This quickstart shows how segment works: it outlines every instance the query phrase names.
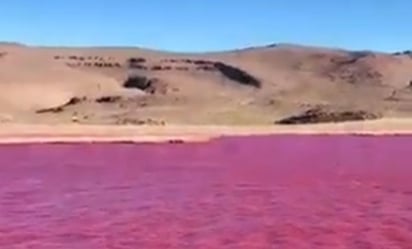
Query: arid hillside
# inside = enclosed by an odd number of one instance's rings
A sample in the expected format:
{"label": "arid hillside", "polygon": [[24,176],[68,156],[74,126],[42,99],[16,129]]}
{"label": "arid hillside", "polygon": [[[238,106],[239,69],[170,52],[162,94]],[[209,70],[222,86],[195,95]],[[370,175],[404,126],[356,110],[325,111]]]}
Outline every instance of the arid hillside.
{"label": "arid hillside", "polygon": [[190,54],[171,53],[134,48],[68,48],[34,47],[10,43],[0,43],[0,121],[6,123],[61,123],[154,125],[177,124],[223,124],[230,125],[265,124],[297,124],[374,119],[385,117],[412,117],[412,54],[408,51],[390,54],[362,51],[349,51],[281,44],[216,53]]}

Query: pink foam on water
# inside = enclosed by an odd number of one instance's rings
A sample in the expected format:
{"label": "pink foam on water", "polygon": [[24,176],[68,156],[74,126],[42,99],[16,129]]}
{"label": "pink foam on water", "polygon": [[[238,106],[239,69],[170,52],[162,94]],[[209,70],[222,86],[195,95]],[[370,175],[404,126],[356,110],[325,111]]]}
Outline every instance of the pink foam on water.
{"label": "pink foam on water", "polygon": [[282,135],[238,138],[224,138],[207,143],[163,145],[147,144],[61,144],[1,145],[0,150],[0,248],[66,249],[137,248],[276,248],[288,249],[311,248],[317,249],[328,248],[383,248],[412,248],[412,136],[324,136]]}

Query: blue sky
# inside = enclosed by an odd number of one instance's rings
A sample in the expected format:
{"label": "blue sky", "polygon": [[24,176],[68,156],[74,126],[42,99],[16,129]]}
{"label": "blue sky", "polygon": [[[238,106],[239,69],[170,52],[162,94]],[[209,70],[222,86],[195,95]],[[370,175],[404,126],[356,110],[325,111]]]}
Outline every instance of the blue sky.
{"label": "blue sky", "polygon": [[34,45],[99,46],[137,46],[176,51],[200,51],[221,50],[274,43],[295,43],[311,45],[388,51],[412,49],[412,1],[406,0],[241,0],[90,0],[0,0],[0,40],[15,41]]}

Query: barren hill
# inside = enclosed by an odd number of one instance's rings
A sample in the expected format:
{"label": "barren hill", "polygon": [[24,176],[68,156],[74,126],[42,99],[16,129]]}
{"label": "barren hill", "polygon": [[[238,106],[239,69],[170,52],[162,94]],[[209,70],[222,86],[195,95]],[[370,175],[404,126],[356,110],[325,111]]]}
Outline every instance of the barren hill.
{"label": "barren hill", "polygon": [[385,117],[407,117],[412,115],[412,54],[407,51],[393,54],[364,51],[350,51],[282,44],[217,53],[185,54],[172,53],[133,48],[63,48],[33,47],[10,43],[0,43],[0,121],[5,122],[39,123],[136,124],[151,124],[155,125],[172,124],[256,124],[291,123],[335,122]]}

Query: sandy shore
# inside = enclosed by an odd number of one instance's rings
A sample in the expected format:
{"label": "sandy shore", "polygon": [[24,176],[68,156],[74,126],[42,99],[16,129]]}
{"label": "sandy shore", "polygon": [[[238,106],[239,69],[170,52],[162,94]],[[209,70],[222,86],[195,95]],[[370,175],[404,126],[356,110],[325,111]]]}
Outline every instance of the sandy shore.
{"label": "sandy shore", "polygon": [[256,135],[279,134],[359,134],[372,135],[395,134],[412,134],[412,119],[384,119],[377,121],[355,122],[348,123],[330,124],[287,126],[190,126],[178,125],[156,126],[110,126],[88,125],[39,125],[17,124],[2,124],[0,131],[0,143],[63,142],[163,142],[172,140],[195,141],[205,141],[222,136],[235,136]]}

